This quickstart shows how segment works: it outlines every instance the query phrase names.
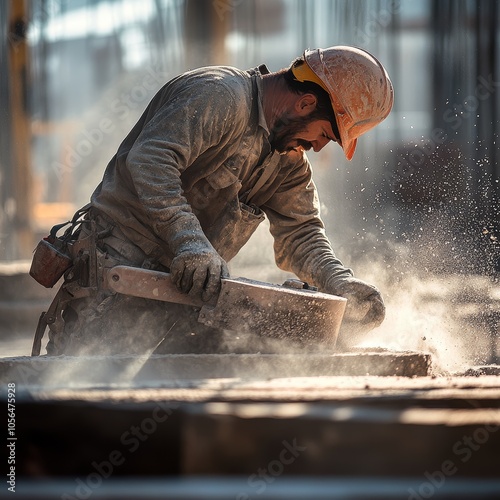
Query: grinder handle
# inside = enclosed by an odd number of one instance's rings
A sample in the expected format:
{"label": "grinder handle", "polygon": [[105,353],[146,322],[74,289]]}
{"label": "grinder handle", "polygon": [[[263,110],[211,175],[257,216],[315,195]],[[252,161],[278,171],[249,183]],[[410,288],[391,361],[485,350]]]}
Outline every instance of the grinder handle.
{"label": "grinder handle", "polygon": [[212,303],[210,302],[204,302],[200,299],[196,299],[180,291],[172,281],[170,274],[162,272],[122,265],[118,265],[108,269],[105,274],[104,279],[104,286],[113,291],[123,294],[138,297],[199,307]]}

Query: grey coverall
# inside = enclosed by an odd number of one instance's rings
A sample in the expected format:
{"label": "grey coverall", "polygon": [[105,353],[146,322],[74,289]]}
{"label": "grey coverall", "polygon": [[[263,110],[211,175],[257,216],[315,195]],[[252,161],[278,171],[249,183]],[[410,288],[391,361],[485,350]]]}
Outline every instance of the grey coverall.
{"label": "grey coverall", "polygon": [[[201,229],[218,253],[228,262],[235,256],[266,216],[269,220],[277,265],[325,292],[332,291],[330,283],[334,276],[353,275],[335,256],[320,219],[318,199],[309,161],[304,153],[279,154],[271,149],[262,103],[262,75],[268,72],[264,65],[244,72],[231,67],[207,67],[185,73],[168,82],[155,96],[107,166],[103,179],[93,194],[90,215],[96,222],[99,230],[110,229],[111,234],[98,242],[99,258],[104,266],[121,263],[167,271],[175,253],[176,242]],[[161,302],[116,295],[101,291],[90,297],[73,301],[65,312],[65,338],[51,338],[48,352],[138,353],[153,349],[165,336],[166,351],[203,351],[217,348],[217,334],[196,323],[193,309]],[[185,346],[185,339],[194,337],[197,330],[204,338],[202,348],[198,344]]]}

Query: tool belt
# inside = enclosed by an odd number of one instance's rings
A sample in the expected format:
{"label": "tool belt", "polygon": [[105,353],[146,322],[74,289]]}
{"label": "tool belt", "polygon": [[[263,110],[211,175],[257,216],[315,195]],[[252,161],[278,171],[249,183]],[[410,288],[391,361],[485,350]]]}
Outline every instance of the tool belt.
{"label": "tool belt", "polygon": [[[72,244],[78,238],[82,222],[81,218],[89,211],[90,203],[75,213],[72,220],[53,226],[48,236],[44,238],[40,241],[35,249],[29,274],[39,283],[47,288],[52,288],[66,271],[73,265]],[[57,233],[66,226],[69,226],[62,236],[57,236]]]}
{"label": "tool belt", "polygon": [[[53,287],[64,273],[64,281],[47,310],[40,315],[34,338],[31,356],[40,356],[41,344],[47,325],[56,336],[63,333],[64,329],[63,312],[67,304],[73,300],[89,296],[97,291],[98,287],[96,241],[105,235],[97,234],[95,221],[89,217],[90,203],[76,212],[72,220],[55,226],[51,230],[49,235],[40,241],[34,252],[30,274],[36,281],[48,288]],[[68,225],[62,236],[57,236],[58,232]]]}

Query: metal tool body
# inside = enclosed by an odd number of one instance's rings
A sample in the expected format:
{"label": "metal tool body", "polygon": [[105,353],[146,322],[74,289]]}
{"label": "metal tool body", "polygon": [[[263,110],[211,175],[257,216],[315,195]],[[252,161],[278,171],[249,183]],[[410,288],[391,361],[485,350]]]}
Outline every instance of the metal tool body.
{"label": "metal tool body", "polygon": [[203,302],[179,291],[167,273],[119,265],[108,270],[105,277],[105,286],[118,293],[150,299],[189,305],[200,308],[198,321],[206,325],[238,332],[252,332],[263,336],[281,339],[290,339],[306,344],[325,342],[331,347],[335,345],[346,304],[346,299],[305,288],[306,284],[297,280],[292,280],[291,284],[277,285],[241,278],[233,278],[222,279],[219,296],[209,302]]}

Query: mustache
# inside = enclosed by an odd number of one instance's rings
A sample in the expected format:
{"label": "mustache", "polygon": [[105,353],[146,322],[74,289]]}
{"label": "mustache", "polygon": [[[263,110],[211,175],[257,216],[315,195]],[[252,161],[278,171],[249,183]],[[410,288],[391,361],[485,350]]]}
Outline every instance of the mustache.
{"label": "mustache", "polygon": [[312,143],[311,142],[299,139],[297,141],[298,147],[302,147],[305,151],[309,151],[312,147]]}

